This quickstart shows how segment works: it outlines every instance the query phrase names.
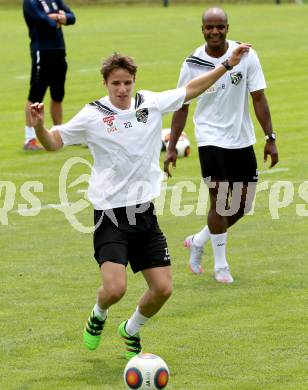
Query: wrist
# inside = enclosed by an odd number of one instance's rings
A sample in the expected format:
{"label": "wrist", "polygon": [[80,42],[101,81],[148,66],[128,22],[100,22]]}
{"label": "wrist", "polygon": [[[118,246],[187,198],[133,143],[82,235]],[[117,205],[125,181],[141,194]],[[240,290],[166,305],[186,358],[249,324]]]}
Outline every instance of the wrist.
{"label": "wrist", "polygon": [[39,123],[33,126],[36,132],[41,132],[45,131],[45,128],[43,124]]}
{"label": "wrist", "polygon": [[176,144],[172,143],[174,142],[169,141],[168,144],[167,150],[169,151],[173,151],[176,150]]}
{"label": "wrist", "polygon": [[227,59],[221,63],[226,69],[227,70],[232,70],[233,68],[233,67],[230,63],[229,59]]}
{"label": "wrist", "polygon": [[272,141],[272,142],[276,140],[276,135],[273,131],[272,133],[269,133],[265,135],[265,140],[268,141]]}

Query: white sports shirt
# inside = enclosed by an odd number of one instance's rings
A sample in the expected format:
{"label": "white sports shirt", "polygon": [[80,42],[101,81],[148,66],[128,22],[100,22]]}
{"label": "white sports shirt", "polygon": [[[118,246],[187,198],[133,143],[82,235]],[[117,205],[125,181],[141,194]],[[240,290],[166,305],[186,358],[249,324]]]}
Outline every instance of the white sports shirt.
{"label": "white sports shirt", "polygon": [[59,130],[64,145],[81,144],[87,144],[94,160],[88,190],[88,197],[95,209],[100,210],[136,205],[150,201],[159,195],[163,176],[159,163],[161,144],[162,114],[178,110],[183,104],[186,94],[185,87],[158,93],[147,91],[137,92],[136,97],[132,99],[131,108],[127,110],[121,110],[112,105],[108,97],[104,97],[87,105],[74,117],[66,124],[53,127],[52,130]]}
{"label": "white sports shirt", "polygon": [[[211,145],[231,149],[243,148],[251,145],[256,142],[255,133],[252,121],[249,114],[249,93],[266,88],[266,84],[260,63],[256,52],[251,48],[249,53],[244,55],[240,63],[231,70],[227,72],[211,87],[205,92],[197,98],[197,106],[194,114],[195,134],[198,146]],[[214,58],[209,56],[205,51],[205,45],[197,48],[193,54],[184,61],[181,70],[178,83],[178,87],[184,86],[192,79],[200,75],[213,69],[229,57],[234,49],[239,45],[237,42],[228,40],[229,47],[226,53],[220,58]]]}

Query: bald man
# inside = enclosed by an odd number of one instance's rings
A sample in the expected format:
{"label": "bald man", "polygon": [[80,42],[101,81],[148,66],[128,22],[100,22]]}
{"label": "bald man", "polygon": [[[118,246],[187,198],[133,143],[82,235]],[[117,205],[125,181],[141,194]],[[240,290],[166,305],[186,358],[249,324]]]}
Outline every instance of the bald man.
{"label": "bald man", "polygon": [[[183,243],[190,251],[189,265],[192,272],[196,274],[202,274],[202,258],[204,247],[208,241],[211,241],[214,257],[214,277],[218,283],[232,283],[233,279],[226,254],[227,230],[250,210],[255,194],[256,183],[258,179],[257,164],[253,146],[256,140],[253,124],[249,114],[249,94],[252,99],[255,114],[265,135],[264,158],[271,157],[271,168],[278,162],[278,155],[269,107],[264,92],[266,85],[260,62],[255,51],[251,50],[240,63],[228,72],[198,98],[194,116],[195,132],[202,175],[209,189],[210,206],[206,225],[198,232],[187,237]],[[183,63],[178,82],[178,87],[185,85],[189,80],[213,69],[226,60],[239,43],[226,39],[229,27],[227,14],[221,8],[211,8],[202,15],[202,32],[206,43],[196,49]],[[176,144],[186,124],[190,102],[186,102],[183,107],[173,114],[171,129],[171,136],[166,157],[166,164],[176,164]]]}

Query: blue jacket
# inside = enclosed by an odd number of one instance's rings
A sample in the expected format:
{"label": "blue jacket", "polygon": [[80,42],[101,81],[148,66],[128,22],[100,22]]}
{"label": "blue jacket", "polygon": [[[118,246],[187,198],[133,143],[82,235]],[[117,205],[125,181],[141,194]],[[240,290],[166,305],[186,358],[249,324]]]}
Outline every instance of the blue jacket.
{"label": "blue jacket", "polygon": [[23,0],[23,9],[24,17],[28,27],[30,39],[31,40],[30,45],[31,52],[50,50],[65,50],[65,45],[62,28],[57,28],[57,22],[49,18],[47,14],[54,13],[59,13],[60,9],[66,13],[67,21],[66,25],[74,24],[76,20],[75,16],[71,10],[66,6],[62,0]]}

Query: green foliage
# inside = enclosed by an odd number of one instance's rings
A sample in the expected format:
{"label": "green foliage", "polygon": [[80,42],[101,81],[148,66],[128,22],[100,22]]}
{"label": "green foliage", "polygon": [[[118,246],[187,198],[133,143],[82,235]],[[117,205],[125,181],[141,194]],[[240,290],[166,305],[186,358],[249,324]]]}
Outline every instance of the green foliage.
{"label": "green foliage", "polygon": [[[182,246],[182,238],[205,225],[205,215],[176,217],[171,213],[170,200],[173,186],[185,179],[199,187],[200,173],[191,115],[186,129],[192,144],[192,155],[186,159],[179,160],[173,178],[169,181],[165,209],[159,221],[167,236],[173,261],[174,294],[163,310],[142,328],[143,350],[161,355],[167,362],[171,371],[170,390],[304,390],[307,386],[307,252],[307,217],[300,217],[296,211],[296,204],[307,204],[298,194],[300,184],[307,180],[307,100],[307,53],[308,19],[306,6],[225,6],[230,22],[230,38],[252,43],[261,58],[268,84],[267,94],[278,139],[281,170],[269,174],[262,160],[263,136],[258,124],[256,152],[261,171],[260,182],[268,182],[269,190],[264,190],[257,195],[254,215],[247,217],[230,230],[228,241],[228,256],[236,282],[230,286],[217,285],[212,278],[213,259],[210,247],[206,248],[205,274],[197,278],[188,272],[186,251]],[[122,301],[111,309],[101,346],[97,351],[89,352],[82,346],[82,329],[95,301],[96,289],[100,281],[96,264],[92,258],[92,238],[73,229],[61,211],[44,207],[36,216],[23,217],[18,212],[18,203],[30,207],[20,194],[22,184],[30,180],[43,182],[43,192],[36,194],[43,206],[59,203],[58,178],[62,166],[70,157],[79,156],[90,160],[88,150],[79,145],[54,154],[43,153],[27,153],[22,150],[25,102],[27,97],[30,66],[27,31],[20,9],[7,9],[0,12],[1,57],[0,180],[12,182],[17,190],[14,206],[8,214],[8,225],[0,225],[0,270],[1,290],[0,311],[1,365],[0,388],[7,390],[117,390],[123,388],[122,373],[126,362],[122,358],[122,342],[117,335],[117,326],[135,309],[138,298],[145,288],[143,278],[128,271],[128,292]],[[203,6],[165,8],[156,7],[112,8],[75,8],[78,24],[65,28],[69,66],[65,103],[65,121],[70,118],[86,103],[103,95],[99,67],[104,57],[116,50],[134,56],[139,66],[137,88],[160,90],[172,88],[176,85],[179,70],[184,57],[203,42],[200,30],[200,18]],[[272,219],[268,206],[271,187],[278,180],[289,181],[295,190],[294,200],[286,207],[279,210],[279,219]],[[196,206],[197,193],[184,192],[182,204]],[[93,221],[90,206],[77,217],[89,227]],[[88,171],[81,165],[74,170],[71,180]],[[81,195],[75,191],[71,196],[70,201],[78,200]],[[164,126],[169,128],[171,116],[164,118]],[[6,194],[2,188],[0,208]]]}

